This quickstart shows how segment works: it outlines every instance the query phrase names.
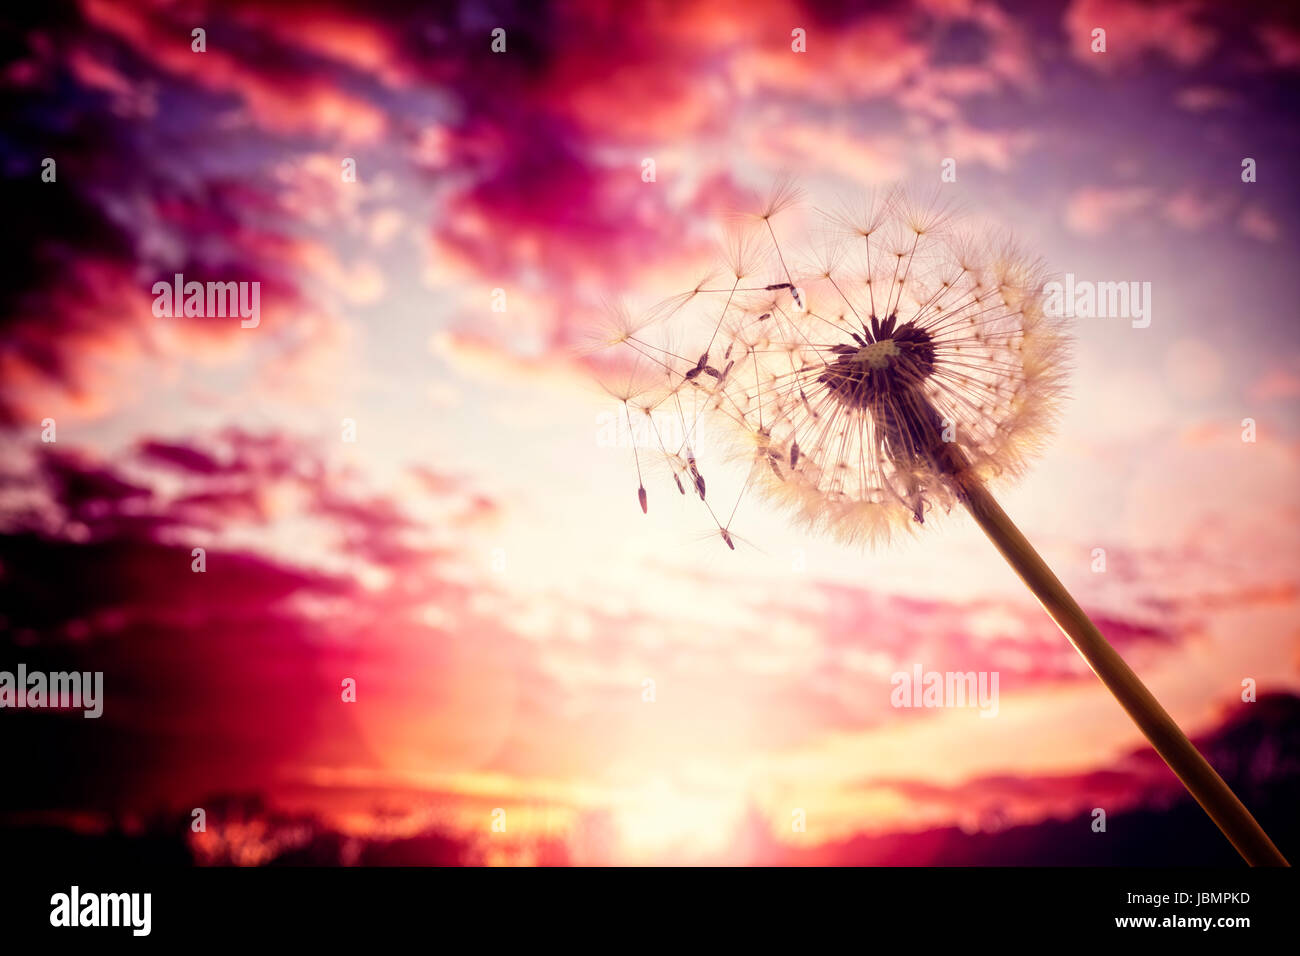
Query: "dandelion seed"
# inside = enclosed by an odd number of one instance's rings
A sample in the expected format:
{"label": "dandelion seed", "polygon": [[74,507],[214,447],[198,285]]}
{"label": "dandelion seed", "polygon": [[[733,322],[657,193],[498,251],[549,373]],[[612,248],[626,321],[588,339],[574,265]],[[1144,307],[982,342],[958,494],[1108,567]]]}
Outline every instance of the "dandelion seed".
{"label": "dandelion seed", "polygon": [[[638,352],[629,368],[619,374],[611,372],[600,379],[600,384],[605,392],[618,400],[622,406],[628,429],[638,481],[638,500],[643,513],[648,513],[648,497],[642,476],[640,458],[630,412],[630,406],[634,399],[647,394],[657,383],[657,378],[648,373],[642,354]],[[653,426],[649,406],[644,406],[642,410]]]}
{"label": "dandelion seed", "polygon": [[625,344],[653,321],[653,315],[637,317],[632,314],[625,303],[606,303],[602,320],[590,329],[586,336],[586,341],[580,351],[593,352],[615,346]]}
{"label": "dandelion seed", "polygon": [[696,460],[693,454],[688,453],[687,460],[687,468],[691,476],[692,481],[701,499],[704,500],[705,496],[705,483],[703,478],[698,469]]}
{"label": "dandelion seed", "polygon": [[[993,498],[988,484],[1021,476],[1055,425],[1067,375],[1067,343],[1060,324],[1043,312],[1044,268],[1009,240],[962,227],[944,204],[895,191],[823,216],[823,247],[807,274],[792,272],[773,220],[800,197],[791,180],[780,179],[751,223],[759,222],[771,249],[765,256],[750,231],[732,237],[723,258],[736,281],[713,288],[705,281],[654,311],[658,324],[672,323],[684,341],[697,335],[705,351],[693,362],[666,348],[648,355],[664,369],[653,403],[672,402],[685,428],[685,468],[727,547],[736,550],[730,521],[750,487],[807,525],[846,542],[881,543],[898,531],[927,527],[927,516],[959,506],[967,510],[1188,789],[1250,863],[1286,864],[1269,838],[1097,629]],[[714,516],[691,448],[696,431],[748,447],[749,475],[725,526]],[[604,340],[643,351],[639,327],[620,319]],[[707,361],[719,338],[729,361],[720,374]],[[793,312],[774,297],[756,303],[755,296],[789,291]]]}
{"label": "dandelion seed", "polygon": [[782,174],[775,179],[764,203],[757,215],[758,219],[766,222],[786,209],[791,207],[800,202],[803,192],[791,174]]}

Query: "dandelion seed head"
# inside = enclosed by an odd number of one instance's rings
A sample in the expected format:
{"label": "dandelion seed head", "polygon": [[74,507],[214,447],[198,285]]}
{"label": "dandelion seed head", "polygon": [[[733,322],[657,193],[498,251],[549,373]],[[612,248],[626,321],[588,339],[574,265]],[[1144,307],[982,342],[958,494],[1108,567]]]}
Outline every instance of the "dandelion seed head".
{"label": "dandelion seed head", "polygon": [[941,203],[896,191],[857,200],[815,217],[810,239],[784,235],[780,214],[798,200],[798,189],[783,179],[750,222],[735,224],[724,246],[722,275],[657,308],[652,318],[678,346],[648,356],[660,368],[655,392],[645,406],[676,409],[691,450],[685,470],[719,527],[730,534],[730,520],[741,500],[721,508],[723,524],[696,473],[696,457],[726,456],[749,465],[741,497],[756,492],[816,531],[850,542],[875,543],[920,525],[956,504],[965,472],[983,481],[1018,477],[1052,432],[1064,387],[1068,348],[1059,324],[1043,312],[1044,267],[1006,236],[964,225]]}

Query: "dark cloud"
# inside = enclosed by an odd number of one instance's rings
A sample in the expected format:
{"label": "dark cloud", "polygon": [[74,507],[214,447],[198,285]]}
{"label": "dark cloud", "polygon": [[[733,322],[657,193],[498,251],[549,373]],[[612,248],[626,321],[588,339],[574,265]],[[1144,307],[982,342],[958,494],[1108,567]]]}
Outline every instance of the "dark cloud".
{"label": "dark cloud", "polygon": [[[196,443],[142,439],[134,456],[109,466],[84,453],[42,449],[26,479],[46,489],[47,511],[5,515],[10,532],[0,539],[0,657],[8,668],[21,661],[34,670],[102,670],[105,675],[105,713],[96,721],[25,711],[5,711],[15,742],[7,754],[34,770],[24,785],[7,788],[3,806],[11,812],[153,810],[216,788],[264,788],[296,767],[303,774],[312,763],[366,765],[371,748],[339,701],[341,676],[374,673],[378,650],[368,638],[373,629],[405,628],[414,641],[434,633],[402,619],[410,609],[431,601],[456,614],[466,589],[443,579],[438,547],[407,545],[404,535],[416,526],[396,503],[372,492],[356,491],[291,438],[229,430]],[[355,552],[373,566],[400,572],[400,587],[372,590],[352,572],[327,571],[315,566],[307,550],[298,561],[224,543],[221,535],[246,522],[256,527],[270,520],[258,497],[291,485],[302,498],[298,512],[338,538],[342,555]],[[163,492],[150,482],[179,471],[185,478],[185,493]],[[368,693],[402,677],[396,672],[370,678]],[[206,548],[204,573],[192,570],[194,546]]]}

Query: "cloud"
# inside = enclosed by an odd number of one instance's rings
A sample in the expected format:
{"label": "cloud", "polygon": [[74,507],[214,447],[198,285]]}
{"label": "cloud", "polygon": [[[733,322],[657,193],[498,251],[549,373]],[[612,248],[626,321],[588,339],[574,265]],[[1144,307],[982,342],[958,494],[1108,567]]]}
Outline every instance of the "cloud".
{"label": "cloud", "polygon": [[1182,109],[1195,113],[1201,113],[1228,108],[1237,102],[1236,95],[1222,88],[1206,84],[1185,87],[1177,92],[1174,102]]}
{"label": "cloud", "polygon": [[1261,242],[1276,242],[1282,235],[1282,229],[1280,224],[1274,216],[1260,204],[1250,203],[1242,207],[1237,223],[1242,233]]}
{"label": "cloud", "polygon": [[[1103,72],[1134,63],[1144,54],[1155,51],[1181,67],[1188,68],[1202,63],[1215,47],[1218,39],[1214,29],[1202,20],[1203,6],[1190,0],[1166,0],[1156,3],[1141,3],[1134,0],[1074,0],[1066,11],[1064,25],[1070,48],[1076,59],[1097,70]],[[1097,28],[1106,30],[1106,52],[1092,53],[1092,31]]]}
{"label": "cloud", "polygon": [[1265,50],[1269,63],[1276,67],[1284,69],[1295,69],[1300,67],[1300,29],[1294,24],[1276,22],[1257,27],[1257,34]]}
{"label": "cloud", "polygon": [[139,452],[144,459],[190,472],[206,475],[218,474],[223,470],[222,466],[209,455],[187,444],[166,442],[152,439],[141,442]]}
{"label": "cloud", "polygon": [[[81,0],[80,9],[90,25],[120,39],[154,67],[216,94],[234,95],[245,107],[254,122],[275,133],[308,132],[364,142],[375,140],[385,130],[385,115],[374,105],[341,90],[325,70],[310,70],[303,62],[286,62],[284,55],[293,53],[293,45],[281,46],[274,57],[266,55],[264,38],[259,44],[256,36],[214,28],[205,53],[192,50],[192,18],[180,16],[173,6],[165,3],[127,4],[104,0]],[[350,44],[328,44],[324,32],[308,29],[305,35],[318,51],[358,54],[365,34],[359,32]]]}
{"label": "cloud", "polygon": [[1243,205],[1241,200],[1217,187],[1194,183],[1188,183],[1176,188],[1164,188],[1148,185],[1116,186],[1088,186],[1074,191],[1067,200],[1065,218],[1066,226],[1082,236],[1098,236],[1117,230],[1128,231],[1157,220],[1188,232],[1200,232],[1219,225],[1237,215],[1239,229],[1262,240],[1276,236],[1276,224],[1266,212],[1254,205]]}
{"label": "cloud", "polygon": [[[120,401],[128,404],[135,389],[131,367],[148,359],[158,365],[244,356],[259,346],[271,353],[294,342],[300,317],[313,308],[296,284],[295,273],[310,260],[309,243],[242,221],[265,203],[259,191],[220,180],[181,186],[179,169],[153,164],[142,141],[124,129],[91,116],[71,134],[44,128],[45,119],[25,131],[30,138],[0,183],[8,209],[32,225],[22,236],[12,233],[2,249],[15,271],[0,300],[3,311],[0,364],[6,372],[0,391],[0,419],[8,423],[104,413]],[[259,283],[262,326],[256,331],[241,329],[239,317],[154,317],[153,282],[171,281],[177,272],[188,280]],[[37,157],[46,152],[59,156],[57,182],[40,183]],[[115,192],[105,195],[99,183],[115,182]]]}
{"label": "cloud", "polygon": [[[869,779],[860,784],[864,792],[883,788],[897,793],[916,807],[917,817],[932,816],[976,829],[993,820],[1000,829],[1012,824],[1070,818],[1101,806],[1109,816],[1143,807],[1162,806],[1188,799],[1179,782],[1153,750],[1144,747],[1120,757],[1110,766],[1077,773],[1049,775],[990,775],[971,778],[949,787],[911,780]],[[1300,772],[1300,760],[1285,740],[1286,729],[1297,717],[1298,698],[1278,693],[1260,699],[1255,706],[1224,706],[1216,726],[1193,741],[1233,787],[1254,790],[1263,787],[1266,780]]]}
{"label": "cloud", "polygon": [[1300,356],[1292,356],[1289,360],[1275,362],[1260,375],[1252,390],[1252,397],[1261,400],[1290,399],[1300,397]]}
{"label": "cloud", "polygon": [[[105,670],[108,697],[102,732],[85,738],[59,721],[34,723],[31,739],[67,743],[70,754],[101,753],[88,767],[136,767],[141,774],[103,771],[102,788],[145,807],[208,786],[265,786],[307,760],[366,762],[369,746],[339,699],[339,679],[353,674],[381,700],[387,683],[395,694],[406,672],[381,663],[392,658],[420,661],[439,634],[414,620],[418,609],[432,602],[444,608],[460,626],[472,628],[466,587],[452,581],[447,567],[458,560],[396,501],[365,490],[287,436],[227,430],[195,443],[148,439],[113,466],[84,451],[44,448],[31,456],[24,482],[45,489],[40,506],[17,508],[7,499],[0,550],[0,590],[6,610],[0,625],[0,644],[35,667],[42,661],[75,661],[79,668]],[[76,798],[76,773],[9,796],[10,805],[61,806]],[[448,513],[478,522],[493,499],[463,483],[468,499],[448,501]],[[177,737],[201,733],[209,743],[200,755],[173,745]],[[204,572],[192,571],[194,546],[206,549]],[[406,708],[416,699],[402,690]]]}
{"label": "cloud", "polygon": [[[310,235],[301,228],[305,222],[379,246],[392,240],[396,210],[390,180],[363,165],[360,182],[342,183],[339,156],[320,152],[302,137],[318,133],[353,147],[387,133],[383,108],[343,89],[339,69],[356,69],[398,87],[410,73],[398,63],[392,25],[322,10],[300,22],[302,37],[282,36],[268,25],[285,21],[255,4],[242,4],[227,18],[210,19],[207,53],[190,50],[190,23],[169,4],[125,4],[88,0],[66,16],[30,11],[15,31],[22,57],[0,85],[6,122],[2,187],[6,206],[32,226],[4,250],[17,275],[0,300],[4,312],[0,421],[96,417],[142,398],[145,385],[135,369],[146,362],[174,376],[187,364],[276,364],[281,393],[292,397],[343,338],[324,300],[344,308],[375,303],[387,293],[386,273],[365,254],[341,255],[324,234]],[[152,284],[178,273],[190,280],[260,283],[261,325],[252,333],[227,320],[179,317],[162,321],[152,316]],[[238,130],[228,122],[232,96],[257,124],[219,149],[218,138]],[[57,160],[57,182],[41,182],[41,161],[48,156]],[[172,110],[159,117],[151,105],[164,87]],[[190,121],[206,129],[201,137],[183,130]],[[167,374],[147,377],[155,387]]]}
{"label": "cloud", "polygon": [[1065,214],[1066,225],[1079,234],[1093,236],[1108,232],[1118,223],[1126,221],[1136,216],[1148,207],[1154,194],[1150,188],[1138,186],[1110,188],[1093,186],[1076,190],[1068,199]]}
{"label": "cloud", "polygon": [[1170,195],[1163,203],[1162,213],[1168,221],[1185,230],[1196,231],[1222,221],[1230,209],[1236,204],[1233,198],[1223,196],[1219,193],[1193,188],[1184,188]]}

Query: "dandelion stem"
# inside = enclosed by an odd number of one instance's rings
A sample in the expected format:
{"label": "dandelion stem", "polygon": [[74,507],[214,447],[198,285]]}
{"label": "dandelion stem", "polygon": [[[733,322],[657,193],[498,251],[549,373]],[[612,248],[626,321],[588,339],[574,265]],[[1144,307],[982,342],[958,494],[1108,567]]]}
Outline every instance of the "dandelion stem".
{"label": "dandelion stem", "polygon": [[1082,610],[1058,578],[991,495],[982,482],[965,470],[953,477],[972,516],[1094,672],[1121,705],[1179,779],[1241,855],[1251,866],[1290,866],[1286,860],[1248,810]]}

